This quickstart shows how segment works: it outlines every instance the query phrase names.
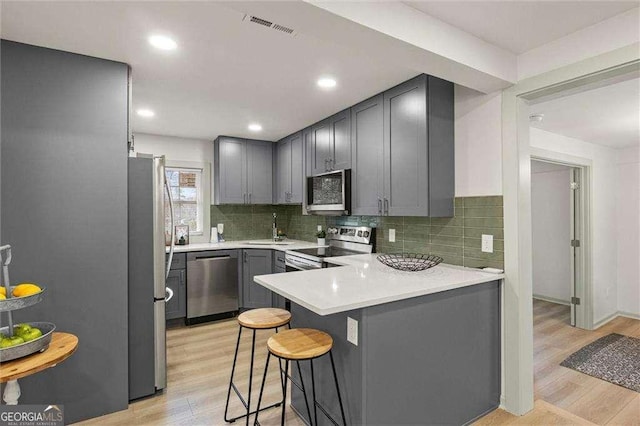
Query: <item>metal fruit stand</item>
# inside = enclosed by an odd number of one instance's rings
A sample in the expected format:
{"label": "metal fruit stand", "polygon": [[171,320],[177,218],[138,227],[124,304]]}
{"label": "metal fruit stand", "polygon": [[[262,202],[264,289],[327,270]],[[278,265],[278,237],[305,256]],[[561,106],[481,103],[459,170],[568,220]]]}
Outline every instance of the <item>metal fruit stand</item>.
{"label": "metal fruit stand", "polygon": [[[0,328],[0,333],[9,337],[13,335],[14,325],[12,311],[25,308],[36,304],[43,300],[44,294],[46,289],[42,287],[40,292],[30,295],[22,297],[13,297],[12,291],[15,287],[10,285],[9,274],[9,265],[12,258],[10,245],[0,246],[0,261],[2,264],[2,285],[6,291],[6,299],[0,300],[0,315],[4,314],[8,321],[8,325]],[[30,355],[38,352],[42,352],[46,350],[51,342],[52,336],[55,329],[55,325],[48,322],[30,322],[28,324],[42,331],[42,336],[32,340],[13,346],[4,348],[0,348],[0,362],[3,363]],[[4,398],[7,403],[11,404],[10,400],[17,402],[17,398],[21,394],[16,380],[7,382],[5,390]],[[12,398],[17,392],[17,396]]]}

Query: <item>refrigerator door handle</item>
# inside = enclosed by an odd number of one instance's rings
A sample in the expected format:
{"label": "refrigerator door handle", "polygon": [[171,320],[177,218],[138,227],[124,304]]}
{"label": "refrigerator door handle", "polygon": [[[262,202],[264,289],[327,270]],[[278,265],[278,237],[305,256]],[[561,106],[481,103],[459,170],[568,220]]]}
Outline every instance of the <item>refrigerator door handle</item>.
{"label": "refrigerator door handle", "polygon": [[165,281],[168,279],[173,256],[175,247],[175,235],[174,212],[174,208],[173,201],[170,189],[168,182],[166,178],[166,174],[165,172],[164,180],[166,191],[168,196],[170,213],[171,219],[171,228],[170,233],[171,237],[169,255],[167,264],[166,268],[166,272]]}
{"label": "refrigerator door handle", "polygon": [[172,299],[174,295],[174,293],[172,289],[168,287],[166,287],[166,292],[168,296],[165,299],[165,303],[169,302]]}

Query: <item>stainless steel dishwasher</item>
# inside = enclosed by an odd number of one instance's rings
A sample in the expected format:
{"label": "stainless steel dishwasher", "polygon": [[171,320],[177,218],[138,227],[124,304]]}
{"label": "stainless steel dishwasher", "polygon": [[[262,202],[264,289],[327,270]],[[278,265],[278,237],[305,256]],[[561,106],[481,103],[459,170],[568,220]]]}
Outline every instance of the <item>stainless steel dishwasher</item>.
{"label": "stainless steel dishwasher", "polygon": [[187,324],[191,319],[234,312],[238,310],[238,286],[239,254],[237,250],[222,250],[218,251],[192,252],[187,254]]}

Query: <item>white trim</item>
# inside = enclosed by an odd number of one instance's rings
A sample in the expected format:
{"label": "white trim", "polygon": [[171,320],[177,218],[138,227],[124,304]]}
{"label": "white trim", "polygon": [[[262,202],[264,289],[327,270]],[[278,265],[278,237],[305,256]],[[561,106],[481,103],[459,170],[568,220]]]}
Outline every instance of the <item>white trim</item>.
{"label": "white trim", "polygon": [[618,315],[623,317],[632,319],[636,320],[640,320],[640,315],[638,314],[633,313],[624,311],[618,311]]}
{"label": "white trim", "polygon": [[166,159],[166,166],[169,168],[177,168],[198,169],[202,169],[202,180],[201,184],[202,188],[202,207],[201,212],[203,220],[203,229],[201,233],[190,233],[190,243],[196,243],[209,242],[209,236],[211,212],[210,213],[211,199],[211,164],[208,162],[197,162]]}
{"label": "white trim", "polygon": [[635,320],[640,320],[640,315],[623,311],[618,311],[600,320],[594,324],[593,331],[603,326],[619,317],[629,318]]}
{"label": "white trim", "polygon": [[523,415],[532,409],[534,404],[533,369],[533,359],[532,270],[530,171],[530,158],[529,127],[527,99],[533,99],[602,78],[609,78],[614,73],[640,66],[639,44],[632,45],[527,79],[503,91],[502,116],[503,173],[505,252],[505,349],[504,366],[505,375],[504,404],[506,410],[517,415]]}
{"label": "white trim", "polygon": [[551,297],[543,296],[544,295],[533,294],[533,299],[535,299],[548,302],[562,305],[569,306],[571,305],[569,301],[567,301]]}

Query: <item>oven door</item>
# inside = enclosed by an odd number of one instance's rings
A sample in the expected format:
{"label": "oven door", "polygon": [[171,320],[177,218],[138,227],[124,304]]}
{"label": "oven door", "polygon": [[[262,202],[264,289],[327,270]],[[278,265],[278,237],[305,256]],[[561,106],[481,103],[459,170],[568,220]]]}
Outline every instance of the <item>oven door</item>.
{"label": "oven door", "polygon": [[307,259],[287,254],[285,256],[285,268],[286,272],[292,272],[309,270],[320,269],[322,268],[322,263],[316,262]]}

